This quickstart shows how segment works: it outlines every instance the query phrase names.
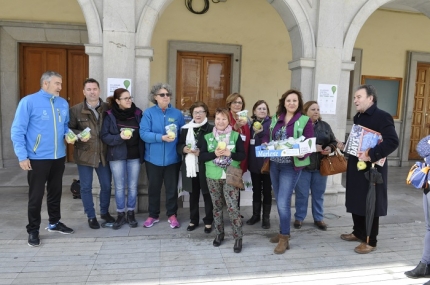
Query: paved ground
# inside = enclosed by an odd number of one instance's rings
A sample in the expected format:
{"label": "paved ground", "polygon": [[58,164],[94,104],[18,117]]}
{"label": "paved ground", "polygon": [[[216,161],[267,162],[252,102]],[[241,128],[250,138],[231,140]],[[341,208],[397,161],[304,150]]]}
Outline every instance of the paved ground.
{"label": "paved ground", "polygon": [[[227,237],[220,248],[212,247],[213,234],[204,234],[202,225],[192,232],[185,231],[188,220],[188,209],[180,209],[178,217],[183,226],[179,229],[170,229],[165,216],[154,227],[147,229],[141,226],[148,214],[137,214],[139,228],[130,229],[127,225],[116,231],[108,228],[93,230],[88,227],[82,208],[81,200],[74,200],[65,186],[62,203],[62,221],[76,232],[70,236],[41,230],[42,246],[33,249],[27,245],[26,218],[27,191],[25,174],[19,169],[0,169],[0,284],[203,284],[374,284],[424,284],[428,279],[408,279],[402,272],[414,268],[420,260],[425,230],[421,192],[405,185],[405,178],[409,167],[391,167],[389,173],[389,215],[381,219],[381,224],[378,247],[376,251],[366,255],[358,255],[352,250],[359,243],[341,241],[339,234],[351,232],[351,218],[343,206],[325,208],[325,219],[329,226],[325,233],[313,227],[312,218],[307,217],[301,230],[292,230],[291,249],[281,256],[273,253],[274,245],[267,241],[277,231],[278,217],[275,207],[271,216],[272,228],[264,231],[259,223],[252,226],[244,225],[243,251],[239,255],[233,252],[233,241],[229,224],[226,218]],[[71,164],[66,169],[64,181],[67,185],[77,174],[75,166]],[[242,213],[247,220],[251,215],[251,207],[242,207]],[[47,222],[47,215],[45,207],[42,214],[43,227]]]}

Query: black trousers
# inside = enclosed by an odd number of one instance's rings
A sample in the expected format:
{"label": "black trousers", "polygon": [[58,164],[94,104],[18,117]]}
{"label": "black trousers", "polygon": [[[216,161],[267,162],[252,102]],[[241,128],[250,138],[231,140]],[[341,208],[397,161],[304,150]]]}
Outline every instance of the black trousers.
{"label": "black trousers", "polygon": [[[354,224],[352,233],[358,238],[362,240],[364,242],[366,242],[367,238],[366,229],[366,218],[365,216],[361,216],[354,214],[352,214],[353,222]],[[375,247],[377,244],[377,236],[379,232],[379,217],[374,217],[371,232],[369,238],[369,245]]]}
{"label": "black trousers", "polygon": [[37,160],[30,160],[32,170],[28,171],[27,177],[29,186],[28,215],[28,224],[26,228],[28,233],[39,231],[41,222],[41,208],[45,190],[45,185],[46,183],[47,197],[47,207],[50,224],[54,224],[61,220],[61,208],[60,210],[62,191],[62,181],[65,168],[65,157],[57,159]]}
{"label": "black trousers", "polygon": [[177,163],[166,166],[158,166],[148,162],[145,162],[146,169],[148,180],[149,217],[155,218],[159,218],[160,213],[161,193],[161,189],[164,181],[164,183],[166,194],[166,206],[167,216],[175,215],[177,214],[178,204],[177,202],[178,198],[178,187],[177,189],[180,167],[181,163]]}
{"label": "black trousers", "polygon": [[272,203],[272,197],[271,193],[272,189],[271,184],[270,175],[268,174],[255,173],[251,172],[251,179],[253,187],[253,202],[256,202],[261,203],[262,199],[262,193],[263,195],[263,204],[266,205],[271,205]]}
{"label": "black trousers", "polygon": [[[197,173],[197,177],[192,177],[192,191],[190,194],[190,223],[197,225],[200,219],[199,216],[199,203],[201,190],[200,181],[199,177],[200,173]],[[202,193],[204,202],[205,214],[203,221],[205,225],[212,225],[213,221],[213,206],[210,194],[209,192],[205,194]]]}

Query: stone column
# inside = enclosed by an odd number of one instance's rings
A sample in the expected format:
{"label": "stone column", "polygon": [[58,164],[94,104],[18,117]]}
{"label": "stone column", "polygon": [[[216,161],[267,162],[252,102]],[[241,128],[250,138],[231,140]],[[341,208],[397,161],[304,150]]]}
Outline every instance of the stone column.
{"label": "stone column", "polygon": [[[152,61],[153,53],[153,49],[149,47],[137,47],[135,52],[136,56],[135,62],[136,74],[136,80],[140,83],[135,85],[135,105],[144,110],[149,107],[150,73],[150,61]],[[139,177],[138,194],[138,212],[148,212],[148,179],[146,173],[145,164],[143,164],[140,173]]]}
{"label": "stone column", "polygon": [[[343,141],[344,139],[347,116],[348,96],[350,71],[354,68],[354,64],[349,58],[346,62],[342,57],[344,45],[344,30],[338,28],[344,26],[346,10],[346,5],[343,0],[319,1],[316,36],[316,59],[314,75],[313,96],[313,100],[318,100],[318,84],[330,84],[337,85],[337,91],[336,114],[321,114],[322,118],[330,125],[336,137]],[[329,176],[327,184],[325,199],[325,206],[344,204],[344,196],[345,190],[341,183],[341,175]]]}

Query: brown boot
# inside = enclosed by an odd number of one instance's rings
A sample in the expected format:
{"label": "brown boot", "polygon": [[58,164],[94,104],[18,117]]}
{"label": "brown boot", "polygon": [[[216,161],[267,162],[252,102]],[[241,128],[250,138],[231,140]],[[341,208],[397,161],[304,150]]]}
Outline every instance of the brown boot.
{"label": "brown boot", "polygon": [[278,243],[279,241],[279,235],[281,234],[277,234],[275,235],[272,237],[271,237],[269,241],[271,242],[269,243]]}
{"label": "brown boot", "polygon": [[277,254],[281,254],[285,253],[286,250],[289,249],[289,237],[290,236],[286,235],[279,234],[279,242],[274,250],[274,253]]}

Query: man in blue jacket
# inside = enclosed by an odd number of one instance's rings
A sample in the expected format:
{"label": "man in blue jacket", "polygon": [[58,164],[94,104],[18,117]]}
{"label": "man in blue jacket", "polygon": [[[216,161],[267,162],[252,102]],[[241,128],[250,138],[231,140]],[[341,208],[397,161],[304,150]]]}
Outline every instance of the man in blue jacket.
{"label": "man in blue jacket", "polygon": [[51,232],[58,232],[64,234],[70,234],[75,232],[60,222],[61,214],[60,208],[62,191],[62,179],[65,166],[66,149],[64,141],[65,134],[68,132],[69,108],[67,101],[59,96],[62,86],[62,76],[55,71],[46,71],[41,78],[41,90],[36,93],[23,97],[18,105],[11,129],[11,137],[15,153],[18,158],[20,167],[28,173],[27,178],[29,185],[28,220],[27,231],[29,235],[28,240],[28,246],[40,246],[39,230],[41,222],[41,206],[45,190],[45,184],[47,184],[47,206],[49,218],[49,223],[46,229]]}

